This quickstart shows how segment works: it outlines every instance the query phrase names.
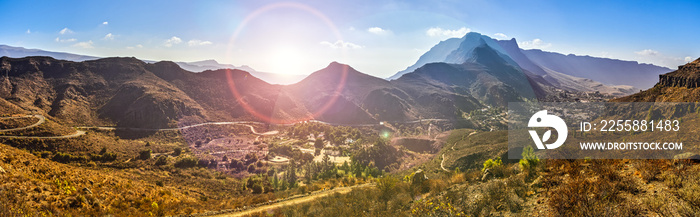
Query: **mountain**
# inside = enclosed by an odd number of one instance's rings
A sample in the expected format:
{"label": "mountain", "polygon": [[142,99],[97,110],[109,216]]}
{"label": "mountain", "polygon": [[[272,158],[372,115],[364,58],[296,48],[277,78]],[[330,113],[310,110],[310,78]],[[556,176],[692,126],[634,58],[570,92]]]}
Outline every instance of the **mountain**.
{"label": "mountain", "polygon": [[[214,60],[202,60],[204,61],[186,62],[176,62],[180,67],[189,71],[196,72],[200,72],[208,70],[227,69],[236,69],[246,71],[259,78],[273,84],[290,84],[295,83],[303,79],[307,75],[289,74],[282,74],[263,72],[257,71],[250,67],[245,65],[238,67],[231,64],[221,64]],[[28,49],[21,47],[16,47],[5,45],[0,45],[0,56],[19,58],[31,56],[46,56],[61,60],[66,60],[78,62],[89,60],[95,60],[101,58],[101,57],[88,56],[62,52],[55,52],[36,49]],[[158,61],[146,60],[142,60],[146,63],[155,63]]]}
{"label": "mountain", "polygon": [[576,77],[585,78],[600,82],[609,85],[625,85],[632,86],[639,89],[645,89],[653,86],[656,82],[656,76],[672,71],[671,69],[650,64],[641,64],[635,61],[627,61],[604,58],[585,56],[579,56],[571,54],[566,55],[534,49],[532,50],[523,50],[523,53],[533,62],[541,67]]}
{"label": "mountain", "polygon": [[52,57],[56,59],[60,59],[74,61],[78,62],[88,60],[94,60],[100,58],[98,57],[81,55],[61,52],[56,52],[46,51],[38,49],[28,49],[21,47],[16,47],[5,45],[0,45],[0,56],[4,56],[18,58],[30,56],[47,56]]}
{"label": "mountain", "polygon": [[208,70],[227,69],[235,69],[249,72],[252,75],[269,83],[274,84],[292,84],[300,81],[308,75],[294,74],[280,74],[276,73],[260,72],[246,65],[238,67],[231,64],[221,64],[214,60],[202,60],[204,61],[188,62],[176,62],[177,65],[186,70],[194,72],[200,72]]}
{"label": "mountain", "polygon": [[536,92],[542,94],[549,89],[553,88],[571,91],[594,92],[621,96],[633,93],[639,89],[651,86],[656,75],[670,71],[669,69],[648,64],[641,64],[631,61],[625,61],[585,56],[566,55],[538,50],[524,50],[519,47],[515,39],[507,40],[495,40],[487,36],[472,31],[461,38],[452,38],[441,42],[422,55],[416,63],[388,78],[390,80],[395,80],[406,74],[411,72],[428,63],[440,62],[456,64],[473,61],[480,56],[474,54],[474,50],[485,45],[491,48],[495,54],[507,63],[521,68],[522,72],[527,76]]}
{"label": "mountain", "polygon": [[147,69],[148,64],[134,58],[109,58],[76,62],[54,59],[50,57],[35,57],[15,58],[1,57],[0,62],[3,76],[0,89],[0,96],[25,109],[40,111],[63,120],[70,124],[94,125],[113,124],[120,126],[159,127],[167,126],[180,119],[191,118],[198,120],[206,119],[205,111],[188,96],[177,88],[161,79]]}
{"label": "mountain", "polygon": [[695,102],[700,101],[700,58],[692,62],[678,67],[677,71],[670,72],[659,76],[659,80],[657,84],[650,89],[628,96],[612,100],[612,101],[627,102]]}
{"label": "mountain", "polygon": [[425,64],[437,62],[454,63],[458,64],[469,61],[474,57],[470,55],[474,49],[480,45],[485,44],[496,50],[501,57],[505,59],[509,59],[508,62],[515,63],[508,57],[506,57],[504,50],[497,45],[496,41],[489,37],[475,32],[470,32],[461,38],[452,38],[442,41],[421,56],[417,62],[406,69],[399,72],[388,78],[390,80],[395,80],[407,73],[411,72]]}
{"label": "mountain", "polygon": [[547,83],[547,84],[557,88],[570,91],[597,92],[618,96],[631,94],[639,90],[633,86],[627,85],[607,85],[592,79],[573,76],[562,72],[550,69],[532,61],[528,55],[519,47],[515,38],[508,40],[499,40],[498,43],[515,62],[525,71],[532,73],[531,77],[539,77]]}

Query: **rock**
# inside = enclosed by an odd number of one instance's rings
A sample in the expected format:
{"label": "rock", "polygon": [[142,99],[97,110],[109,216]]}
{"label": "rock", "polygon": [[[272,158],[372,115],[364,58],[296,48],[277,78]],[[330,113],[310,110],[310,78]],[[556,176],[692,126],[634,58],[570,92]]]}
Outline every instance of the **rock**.
{"label": "rock", "polygon": [[489,179],[493,176],[490,170],[491,169],[486,169],[485,171],[484,169],[483,175],[481,179],[481,181],[485,181]]}
{"label": "rock", "polygon": [[542,187],[543,178],[542,176],[538,176],[530,185],[531,187],[535,187],[537,188]]}
{"label": "rock", "polygon": [[700,162],[700,155],[692,152],[687,152],[685,153],[679,154],[674,156],[673,159],[674,159],[673,161],[674,163],[678,163],[682,160],[690,160],[697,163],[698,162]]}
{"label": "rock", "polygon": [[415,172],[414,172],[412,180],[411,178],[412,183],[410,184],[415,185],[419,185],[423,183],[424,181],[428,180],[428,178],[425,174],[421,169],[420,169]]}

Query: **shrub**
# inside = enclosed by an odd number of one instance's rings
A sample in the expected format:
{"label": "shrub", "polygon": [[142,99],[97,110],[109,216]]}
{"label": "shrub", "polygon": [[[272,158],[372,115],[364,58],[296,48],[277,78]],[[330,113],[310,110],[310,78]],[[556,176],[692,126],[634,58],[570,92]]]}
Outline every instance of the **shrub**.
{"label": "shrub", "polygon": [[494,159],[489,159],[485,161],[483,165],[482,172],[486,170],[487,169],[493,169],[493,168],[502,166],[502,161],[500,157],[498,157]]}
{"label": "shrub", "polygon": [[174,166],[180,168],[187,168],[196,167],[198,164],[198,159],[194,157],[188,157],[190,156],[179,159],[175,162]]}
{"label": "shrub", "polygon": [[173,152],[173,156],[179,156],[182,152],[182,148],[178,147],[176,147]]}
{"label": "shrub", "polygon": [[528,176],[532,175],[535,171],[540,161],[538,157],[534,154],[533,148],[530,146],[523,148],[522,157],[522,159],[520,159],[519,164],[520,167],[524,173]]}
{"label": "shrub", "polygon": [[158,157],[157,158],[155,164],[156,166],[165,165],[167,164],[167,157],[163,155],[162,155]]}
{"label": "shrub", "polygon": [[147,150],[143,150],[139,152],[139,159],[146,160],[151,158],[151,153],[153,152],[149,149],[145,149]]}

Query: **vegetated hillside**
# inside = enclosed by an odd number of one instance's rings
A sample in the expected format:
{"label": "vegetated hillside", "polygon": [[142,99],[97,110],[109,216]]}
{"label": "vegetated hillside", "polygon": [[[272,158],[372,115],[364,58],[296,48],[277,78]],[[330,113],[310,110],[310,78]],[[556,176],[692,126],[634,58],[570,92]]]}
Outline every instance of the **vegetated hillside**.
{"label": "vegetated hillside", "polygon": [[329,66],[313,73],[303,80],[295,84],[287,86],[283,89],[301,100],[311,113],[317,113],[325,109],[319,119],[335,123],[375,123],[379,120],[386,120],[399,121],[413,119],[415,115],[412,110],[413,106],[408,95],[402,90],[394,86],[388,81],[359,72],[347,65],[332,62]]}
{"label": "vegetated hillside", "polygon": [[658,83],[653,87],[647,90],[628,96],[612,100],[612,101],[627,102],[695,102],[700,101],[700,73],[700,58],[692,62],[678,67],[678,70],[661,75]]}
{"label": "vegetated hillside", "polygon": [[[183,91],[206,110],[211,120],[224,121],[241,119],[249,120],[270,121],[265,119],[271,117],[281,122],[308,117],[307,109],[301,105],[295,97],[283,91],[281,85],[271,85],[257,78],[246,71],[223,69],[213,71],[209,70],[199,73],[193,73],[180,68],[174,63],[166,61],[148,65],[148,69],[160,77]],[[252,111],[257,112],[258,116],[254,115]]]}
{"label": "vegetated hillside", "polygon": [[83,124],[98,125],[106,123],[113,123],[121,126],[162,127],[179,118],[190,117],[201,119],[205,118],[203,109],[184,93],[172,85],[159,78],[146,69],[147,64],[134,58],[108,58],[90,61],[74,62],[58,60],[48,57],[29,57],[17,59],[2,57],[0,61],[2,65],[0,71],[4,76],[0,96],[26,109],[33,109],[42,111],[73,124]]}

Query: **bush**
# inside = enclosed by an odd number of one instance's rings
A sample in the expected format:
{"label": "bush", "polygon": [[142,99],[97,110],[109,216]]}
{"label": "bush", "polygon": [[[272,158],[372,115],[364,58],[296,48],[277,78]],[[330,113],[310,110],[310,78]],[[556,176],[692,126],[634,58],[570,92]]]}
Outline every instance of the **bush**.
{"label": "bush", "polygon": [[185,157],[180,159],[175,162],[174,166],[180,168],[187,168],[196,167],[198,164],[198,159],[194,157]]}
{"label": "bush", "polygon": [[145,149],[147,150],[143,150],[139,152],[139,157],[137,158],[144,160],[150,159],[151,157],[151,153],[153,152],[149,149]]}
{"label": "bush", "polygon": [[178,147],[176,147],[173,152],[173,156],[179,156],[182,152],[182,148]]}
{"label": "bush", "polygon": [[482,170],[482,172],[486,170],[487,169],[491,169],[492,171],[495,167],[499,167],[502,166],[502,161],[500,157],[498,157],[494,159],[496,160],[490,159],[488,159],[488,160],[484,162]]}
{"label": "bush", "polygon": [[520,159],[519,164],[520,167],[524,173],[528,176],[530,176],[536,172],[537,165],[538,165],[540,161],[538,157],[534,154],[533,148],[530,146],[523,148],[522,157],[522,159]]}
{"label": "bush", "polygon": [[163,155],[162,155],[158,157],[157,158],[155,164],[156,166],[165,165],[167,164],[167,157]]}

